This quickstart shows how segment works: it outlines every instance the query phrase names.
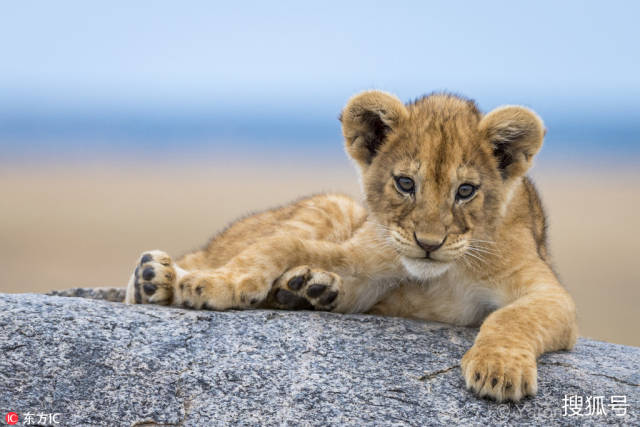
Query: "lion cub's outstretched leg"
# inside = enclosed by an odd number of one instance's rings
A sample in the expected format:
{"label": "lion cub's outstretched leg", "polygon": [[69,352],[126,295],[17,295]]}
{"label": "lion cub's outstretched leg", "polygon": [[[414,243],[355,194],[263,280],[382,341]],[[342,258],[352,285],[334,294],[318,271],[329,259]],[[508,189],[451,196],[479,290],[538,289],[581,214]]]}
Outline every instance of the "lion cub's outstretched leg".
{"label": "lion cub's outstretched leg", "polygon": [[[141,256],[128,284],[125,302],[131,304],[153,304],[183,306],[188,308],[207,309],[224,309],[234,307],[234,293],[231,286],[232,278],[221,269],[200,269],[189,272],[178,266],[166,252],[158,250],[144,252]],[[256,305],[264,299],[255,298],[248,301],[250,306]]]}
{"label": "lion cub's outstretched leg", "polygon": [[[190,273],[177,266],[166,253],[158,250],[143,252],[130,279],[125,302],[132,304],[152,304],[185,306],[189,308],[215,309],[209,301],[211,296],[205,295],[205,287],[211,286],[206,278],[216,272],[212,270]],[[343,294],[341,278],[337,274],[323,270],[311,268],[305,265],[289,269],[275,281],[266,299],[250,301],[250,305],[289,310],[308,310],[331,311],[336,308],[339,301],[339,295]],[[231,293],[226,285],[212,296],[215,300],[226,299],[231,303]],[[199,275],[204,282],[194,288],[190,282],[198,279]],[[176,287],[181,291],[174,291]],[[208,288],[207,293],[212,291]]]}
{"label": "lion cub's outstretched leg", "polygon": [[329,311],[350,312],[364,303],[367,309],[376,302],[375,296],[368,295],[367,277],[387,274],[389,269],[395,272],[395,267],[385,265],[384,259],[394,259],[384,252],[384,247],[372,254],[370,250],[363,250],[357,239],[343,244],[290,237],[274,236],[251,246],[219,268],[184,270],[161,251],[153,251],[143,254],[129,284],[126,303],[154,303],[200,309],[223,310],[231,308],[245,309],[250,308],[316,309]]}
{"label": "lion cub's outstretched leg", "polygon": [[[189,272],[180,278],[173,290],[173,305],[184,306],[197,309],[225,310],[231,308],[243,309],[260,307],[293,308],[298,306],[315,307],[319,309],[332,309],[340,296],[341,280],[336,274],[301,266],[311,264],[315,267],[329,269],[341,263],[345,256],[345,252],[340,244],[296,238],[292,236],[273,236],[253,244],[219,268],[195,270]],[[309,305],[303,303],[305,298]]]}
{"label": "lion cub's outstretched leg", "polygon": [[[275,237],[251,246],[222,267],[216,268],[202,268],[189,271],[182,269],[164,252],[156,250],[143,253],[130,279],[125,302],[141,304],[147,303],[180,306],[198,309],[223,310],[231,308],[242,308],[270,307],[275,308],[332,310],[337,306],[342,292],[342,281],[338,274],[300,264],[313,260],[317,265],[328,267],[345,256],[339,244],[291,238]],[[292,268],[288,265],[299,265]]]}
{"label": "lion cub's outstretched leg", "polygon": [[[259,307],[292,308],[314,307],[321,310],[352,311],[367,292],[367,278],[398,274],[399,267],[387,260],[394,260],[395,252],[382,245],[372,252],[371,245],[363,245],[362,241],[368,242],[375,229],[375,225],[367,224],[361,227],[351,240],[339,243],[322,240],[301,239],[290,235],[277,235],[265,238],[250,246],[221,267],[209,270],[192,271],[182,277],[174,288],[173,304],[196,308],[223,310],[230,308],[255,308]],[[377,301],[369,301],[366,310]],[[343,287],[345,280],[350,284]]]}
{"label": "lion cub's outstretched leg", "polygon": [[[213,279],[218,273],[214,270],[202,270],[189,273],[173,263],[168,255],[161,251],[150,251],[143,254],[130,280],[126,303],[171,305],[184,306],[189,308],[218,309],[234,306],[233,289],[224,281],[221,286],[212,288]],[[337,274],[319,269],[314,269],[307,266],[299,266],[288,270],[276,280],[266,298],[255,298],[249,301],[249,306],[265,306],[271,308],[294,310],[311,310],[332,311],[336,306],[342,293],[342,280]]]}
{"label": "lion cub's outstretched leg", "polygon": [[[301,306],[303,297],[314,309],[330,310],[340,306],[342,282],[339,276],[354,275],[352,270],[360,268],[367,272],[363,277],[368,277],[368,264],[378,268],[390,256],[371,255],[371,250],[360,250],[359,239],[368,242],[372,240],[371,234],[376,230],[371,226],[366,226],[367,211],[355,201],[345,196],[328,194],[309,197],[289,205],[260,213],[239,220],[213,238],[205,248],[188,254],[173,262],[166,253],[153,251],[142,256],[129,282],[126,303],[155,303],[217,310],[265,307],[290,308]],[[292,280],[301,275],[302,279]]]}

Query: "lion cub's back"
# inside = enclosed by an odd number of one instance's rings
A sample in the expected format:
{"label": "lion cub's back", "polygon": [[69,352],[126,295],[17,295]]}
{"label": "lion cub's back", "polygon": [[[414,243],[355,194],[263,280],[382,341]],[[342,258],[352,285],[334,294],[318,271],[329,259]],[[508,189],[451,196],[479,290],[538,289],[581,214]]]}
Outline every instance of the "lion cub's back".
{"label": "lion cub's back", "polygon": [[185,268],[204,267],[214,268],[225,264],[233,257],[249,246],[266,237],[279,235],[304,239],[323,240],[339,242],[349,239],[364,222],[367,216],[366,210],[360,204],[350,197],[342,194],[319,194],[299,199],[287,205],[252,214],[237,220],[211,239],[207,246],[200,251],[187,255],[177,263]]}

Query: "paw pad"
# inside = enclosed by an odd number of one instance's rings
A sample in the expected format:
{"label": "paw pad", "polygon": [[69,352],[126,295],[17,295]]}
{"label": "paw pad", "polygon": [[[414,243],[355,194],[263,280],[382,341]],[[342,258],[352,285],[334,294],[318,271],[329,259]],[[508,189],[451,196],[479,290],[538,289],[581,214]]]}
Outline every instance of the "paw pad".
{"label": "paw pad", "polygon": [[156,250],[144,253],[140,258],[132,276],[133,284],[133,288],[126,291],[129,292],[133,291],[133,298],[128,298],[129,301],[133,300],[138,304],[146,303],[163,304],[170,304],[172,296],[172,288],[174,280],[176,276],[170,257],[164,252]]}
{"label": "paw pad", "polygon": [[284,289],[278,289],[274,295],[277,302],[284,307],[289,309],[304,310],[312,310],[313,308],[312,304],[305,298],[297,295]]}
{"label": "paw pad", "polygon": [[315,298],[319,297],[322,293],[326,290],[327,286],[323,284],[315,284],[308,287],[307,290],[306,294],[308,297]]}
{"label": "paw pad", "polygon": [[142,277],[143,279],[147,281],[148,281],[152,280],[155,276],[155,273],[153,267],[147,267],[143,270]]}
{"label": "paw pad", "polygon": [[147,253],[143,255],[140,260],[140,264],[141,266],[153,260],[153,258],[151,254]]}
{"label": "paw pad", "polygon": [[305,280],[304,276],[300,275],[299,276],[295,276],[291,279],[288,282],[288,287],[293,290],[299,290],[303,285],[305,281]]}
{"label": "paw pad", "polygon": [[144,292],[148,295],[153,295],[157,289],[157,285],[150,283],[145,283],[143,286],[143,288]]}
{"label": "paw pad", "polygon": [[321,298],[320,298],[319,302],[323,305],[328,305],[334,302],[338,296],[338,292],[336,291],[331,291],[333,292],[329,292]]}
{"label": "paw pad", "polygon": [[342,281],[339,276],[333,273],[322,270],[312,269],[306,266],[301,266],[289,270],[275,282],[268,300],[269,305],[275,308],[294,310],[318,310],[331,311],[336,307],[341,288]]}

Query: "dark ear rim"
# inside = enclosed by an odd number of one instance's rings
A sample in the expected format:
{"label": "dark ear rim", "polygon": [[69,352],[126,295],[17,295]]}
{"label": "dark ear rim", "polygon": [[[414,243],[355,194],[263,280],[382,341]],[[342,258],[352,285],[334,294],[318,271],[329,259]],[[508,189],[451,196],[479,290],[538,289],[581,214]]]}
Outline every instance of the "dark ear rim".
{"label": "dark ear rim", "polygon": [[520,106],[507,105],[495,109],[484,116],[480,122],[479,127],[485,138],[492,144],[493,154],[497,161],[497,165],[503,179],[524,175],[531,165],[533,158],[540,149],[546,132],[543,121],[533,110]]}
{"label": "dark ear rim", "polygon": [[372,90],[357,94],[349,100],[339,117],[342,127],[347,153],[362,166],[370,164],[394,126],[404,118],[408,116],[408,112],[402,102],[395,96],[382,91]]}

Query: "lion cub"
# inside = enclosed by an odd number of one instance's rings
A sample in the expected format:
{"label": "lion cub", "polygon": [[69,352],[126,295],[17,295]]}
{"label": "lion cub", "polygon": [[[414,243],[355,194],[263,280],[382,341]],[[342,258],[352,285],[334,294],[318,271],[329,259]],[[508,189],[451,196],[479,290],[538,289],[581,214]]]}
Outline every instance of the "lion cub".
{"label": "lion cub", "polygon": [[180,305],[197,309],[260,308],[313,309],[410,317],[462,325],[482,325],[474,344],[460,364],[467,386],[481,396],[516,401],[537,391],[536,358],[546,351],[573,348],[577,333],[574,301],[559,283],[549,263],[544,212],[533,184],[525,175],[546,134],[542,122],[534,112],[519,106],[503,106],[483,116],[472,101],[448,94],[432,94],[406,105],[388,93],[368,91],[351,98],[340,116],[347,150],[361,172],[366,209],[347,197],[339,195],[320,195],[240,220],[212,239],[204,249],[187,255],[175,262],[161,250],[143,253],[128,284],[126,302]]}

